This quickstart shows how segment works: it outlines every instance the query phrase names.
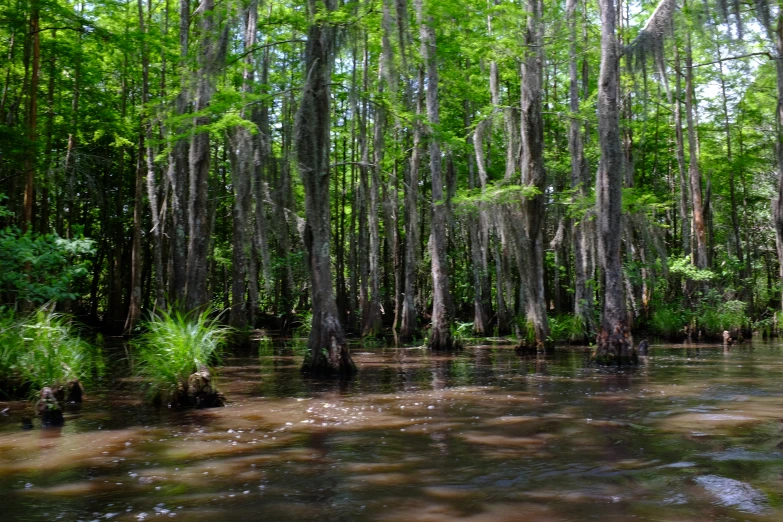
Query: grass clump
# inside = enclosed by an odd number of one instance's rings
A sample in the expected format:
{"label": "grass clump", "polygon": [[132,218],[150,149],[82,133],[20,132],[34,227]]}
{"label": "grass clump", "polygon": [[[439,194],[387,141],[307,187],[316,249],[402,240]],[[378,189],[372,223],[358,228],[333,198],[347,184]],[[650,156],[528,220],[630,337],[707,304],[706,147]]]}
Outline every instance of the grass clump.
{"label": "grass clump", "polygon": [[704,303],[699,312],[699,325],[707,336],[711,338],[719,338],[724,330],[732,332],[738,332],[747,327],[750,323],[746,313],[746,302],[735,300],[729,300],[715,304]]}
{"label": "grass clump", "polygon": [[52,305],[47,305],[30,314],[18,318],[10,311],[0,312],[0,385],[6,395],[11,396],[27,394],[33,396],[42,388],[63,389],[70,383],[77,381],[86,385],[102,373],[104,366],[101,352],[81,337],[72,320],[66,315],[54,312]]}
{"label": "grass clump", "polygon": [[659,302],[654,308],[649,324],[650,328],[654,334],[670,340],[678,340],[685,335],[684,328],[689,323],[680,305],[667,305]]}
{"label": "grass clump", "polygon": [[569,314],[559,314],[548,318],[550,331],[549,340],[556,343],[573,343],[584,342],[588,337],[589,333],[583,320],[580,316]]}
{"label": "grass clump", "polygon": [[230,333],[230,329],[220,324],[217,318],[211,317],[211,311],[207,310],[197,314],[159,312],[143,325],[144,332],[132,342],[135,354],[134,372],[143,379],[148,398],[154,402],[166,401],[171,404],[181,403],[188,392],[189,378],[195,373],[205,369],[211,374],[214,367],[220,363],[222,350]]}

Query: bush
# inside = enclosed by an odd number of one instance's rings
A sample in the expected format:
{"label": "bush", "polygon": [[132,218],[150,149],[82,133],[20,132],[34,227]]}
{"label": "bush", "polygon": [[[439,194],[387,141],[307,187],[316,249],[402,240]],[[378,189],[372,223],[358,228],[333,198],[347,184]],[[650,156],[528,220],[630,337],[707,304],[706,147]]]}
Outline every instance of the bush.
{"label": "bush", "polygon": [[205,367],[211,372],[213,365],[219,364],[222,349],[227,340],[230,329],[219,324],[217,319],[210,317],[212,311],[208,310],[197,315],[191,314],[159,312],[143,325],[144,332],[132,342],[136,358],[133,371],[144,379],[148,397],[154,400],[174,400],[179,391],[186,390],[189,376]]}
{"label": "bush", "polygon": [[652,316],[650,320],[650,327],[654,334],[670,339],[674,339],[684,335],[684,328],[688,322],[684,312],[679,304],[667,305],[659,304],[654,307]]}
{"label": "bush", "polygon": [[85,258],[94,251],[93,241],[83,238],[65,239],[53,234],[40,235],[29,231],[23,233],[17,228],[10,227],[0,230],[0,293],[6,302],[25,301],[39,304],[66,299],[74,299],[78,296],[73,291],[74,283],[88,273],[88,265]]}
{"label": "bush", "polygon": [[719,337],[724,330],[734,331],[738,331],[748,326],[749,320],[746,315],[745,310],[747,304],[745,302],[736,300],[730,300],[725,302],[714,305],[707,303],[703,303],[699,311],[698,320],[699,326],[703,329],[705,334],[711,337]]}
{"label": "bush", "polygon": [[77,380],[83,383],[88,383],[101,374],[103,367],[102,353],[81,337],[69,317],[52,311],[52,305],[48,305],[25,317],[17,318],[10,312],[4,312],[0,318],[0,381],[4,382],[6,387],[27,387],[32,394],[47,386],[54,389],[63,388],[71,381]]}
{"label": "bush", "polygon": [[567,314],[562,314],[549,317],[550,339],[555,342],[583,342],[588,336],[584,322],[580,316]]}

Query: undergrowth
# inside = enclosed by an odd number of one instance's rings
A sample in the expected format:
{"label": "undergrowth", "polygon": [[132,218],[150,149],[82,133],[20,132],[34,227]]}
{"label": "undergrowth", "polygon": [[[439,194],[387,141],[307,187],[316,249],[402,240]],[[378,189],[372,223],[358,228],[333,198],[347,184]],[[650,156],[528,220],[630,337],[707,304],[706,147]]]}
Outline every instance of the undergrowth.
{"label": "undergrowth", "polygon": [[66,386],[70,381],[78,380],[83,384],[89,384],[103,373],[104,363],[101,350],[83,339],[71,318],[66,315],[53,311],[53,305],[49,304],[29,314],[19,316],[8,310],[0,311],[0,388],[7,395],[12,396],[15,390],[27,390],[27,394],[33,396],[44,387],[58,388]]}
{"label": "undergrowth", "polygon": [[166,400],[173,397],[178,388],[185,388],[190,375],[200,370],[202,365],[212,372],[214,366],[220,364],[222,351],[230,334],[230,328],[223,326],[208,310],[198,314],[184,314],[178,311],[171,313],[160,311],[143,324],[143,333],[132,341],[134,359],[131,365],[134,373],[143,379],[148,398]]}

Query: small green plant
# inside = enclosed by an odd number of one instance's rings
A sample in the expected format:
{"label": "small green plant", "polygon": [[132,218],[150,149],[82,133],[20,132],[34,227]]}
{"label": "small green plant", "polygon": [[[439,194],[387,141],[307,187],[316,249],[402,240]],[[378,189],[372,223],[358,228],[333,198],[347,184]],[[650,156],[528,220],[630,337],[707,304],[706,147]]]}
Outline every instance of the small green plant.
{"label": "small green plant", "polygon": [[219,324],[218,319],[211,317],[211,311],[207,310],[197,314],[170,313],[162,311],[151,317],[144,325],[144,332],[132,342],[136,359],[132,366],[136,374],[144,379],[148,397],[152,399],[168,400],[175,396],[178,389],[187,389],[188,378],[203,367],[211,371],[214,365],[219,364],[222,349],[230,332],[229,328]]}
{"label": "small green plant", "polygon": [[313,319],[312,312],[308,312],[298,315],[297,315],[295,320],[299,325],[294,329],[293,333],[293,337],[306,338],[308,337],[312,328],[312,321]]}
{"label": "small green plant", "polygon": [[474,330],[474,322],[456,322],[451,324],[451,331],[452,337],[454,341],[463,341],[469,339],[471,335]]}

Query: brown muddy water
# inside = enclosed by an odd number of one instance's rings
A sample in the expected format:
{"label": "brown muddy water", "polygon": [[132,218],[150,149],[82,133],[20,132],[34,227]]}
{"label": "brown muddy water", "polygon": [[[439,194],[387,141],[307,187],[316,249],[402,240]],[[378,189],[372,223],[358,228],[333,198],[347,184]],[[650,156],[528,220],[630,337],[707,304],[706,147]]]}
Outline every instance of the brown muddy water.
{"label": "brown muddy water", "polygon": [[9,415],[0,416],[0,520],[173,520],[355,521],[424,521],[729,520],[783,520],[783,431],[783,352],[780,345],[755,342],[724,352],[720,346],[655,345],[642,366],[628,371],[587,366],[584,350],[561,349],[546,357],[519,358],[508,345],[471,346],[452,356],[434,355],[423,349],[353,347],[359,376],[351,383],[305,381],[298,372],[301,360],[288,345],[264,346],[261,358],[228,359],[218,381],[230,402],[226,408],[187,412],[158,411],[142,403],[132,385],[92,394],[80,411],[69,412],[63,430],[21,430],[20,417],[27,405],[13,402]]}

